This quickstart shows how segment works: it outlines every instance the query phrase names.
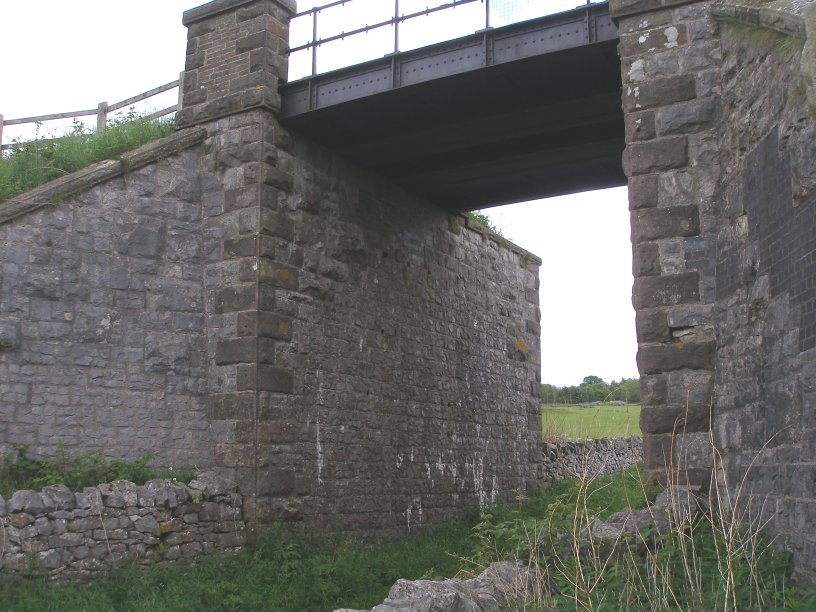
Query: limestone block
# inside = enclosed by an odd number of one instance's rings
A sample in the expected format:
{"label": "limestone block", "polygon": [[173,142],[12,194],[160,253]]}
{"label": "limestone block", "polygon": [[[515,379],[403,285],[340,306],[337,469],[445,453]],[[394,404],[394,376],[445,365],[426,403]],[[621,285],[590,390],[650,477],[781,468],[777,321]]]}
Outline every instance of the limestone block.
{"label": "limestone block", "polygon": [[37,492],[29,490],[22,490],[14,493],[8,503],[8,513],[14,513],[23,512],[31,515],[35,515],[43,513],[46,507],[41,494]]}

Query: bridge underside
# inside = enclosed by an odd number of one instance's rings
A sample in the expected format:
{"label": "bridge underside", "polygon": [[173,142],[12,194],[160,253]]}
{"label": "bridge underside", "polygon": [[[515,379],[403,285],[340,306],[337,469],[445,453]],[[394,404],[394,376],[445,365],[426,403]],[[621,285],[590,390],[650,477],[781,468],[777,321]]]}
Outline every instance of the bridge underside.
{"label": "bridge underside", "polygon": [[[411,192],[454,212],[627,184],[620,163],[624,146],[624,123],[621,105],[621,85],[616,30],[606,14],[590,14],[580,10],[481,34],[300,81],[282,87],[284,125],[327,146]],[[509,49],[519,56],[486,67],[448,66],[477,56],[484,47],[489,58]],[[532,40],[556,39],[533,54],[517,52]],[[429,68],[427,76],[404,83],[419,67]],[[378,85],[388,78],[399,86]]]}

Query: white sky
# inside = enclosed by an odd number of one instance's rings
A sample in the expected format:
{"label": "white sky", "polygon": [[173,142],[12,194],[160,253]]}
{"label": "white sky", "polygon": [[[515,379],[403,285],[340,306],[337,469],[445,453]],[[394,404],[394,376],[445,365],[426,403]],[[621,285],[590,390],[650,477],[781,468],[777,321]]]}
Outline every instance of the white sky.
{"label": "white sky", "polygon": [[[4,47],[0,57],[0,112],[7,119],[95,108],[100,101],[113,103],[177,79],[184,66],[186,30],[181,24],[181,13],[202,3],[196,0],[142,0],[136,3],[101,0],[0,0],[0,38]],[[499,208],[488,212],[511,240],[541,257],[542,351],[542,381],[559,385],[578,384],[585,375],[595,374],[606,380],[636,377],[634,315],[630,300],[632,283],[628,209],[625,189],[615,189]],[[439,41],[482,27],[482,3],[456,8],[454,23],[441,17],[423,18],[424,24],[401,30],[402,50],[432,41],[433,32],[440,31]],[[498,11],[493,18],[494,26],[509,18],[566,10],[584,3],[580,0],[490,0]],[[366,59],[387,53],[393,45],[393,31],[379,35],[385,46],[381,54],[376,48],[373,33],[365,35],[363,56],[352,60]],[[404,13],[441,3],[445,0],[400,0]],[[178,93],[174,90],[147,102],[151,110],[173,105]],[[325,15],[321,36],[352,27]],[[9,126],[4,129],[3,142],[32,134],[22,126]],[[332,67],[339,54],[330,48],[319,62],[320,69]],[[356,3],[393,7],[393,0],[352,0],[346,11]],[[308,71],[311,59],[307,56],[293,61],[293,70]],[[62,130],[71,121],[46,125],[41,133]],[[326,3],[322,0],[299,0],[299,10]],[[87,126],[95,124],[94,117],[83,120]],[[366,14],[361,23],[376,21]]]}

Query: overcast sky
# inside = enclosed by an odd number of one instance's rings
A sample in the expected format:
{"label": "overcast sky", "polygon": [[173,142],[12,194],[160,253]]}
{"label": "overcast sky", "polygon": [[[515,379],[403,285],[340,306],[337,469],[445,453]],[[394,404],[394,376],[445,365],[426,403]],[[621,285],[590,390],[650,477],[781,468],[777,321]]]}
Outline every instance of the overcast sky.
{"label": "overcast sky", "polygon": [[[196,0],[141,0],[137,3],[96,0],[1,0],[0,25],[3,51],[0,55],[0,113],[7,119],[94,108],[102,101],[114,103],[178,78],[184,63],[186,30],[181,24],[182,11],[202,4]],[[542,381],[560,385],[578,384],[585,375],[597,375],[606,380],[636,377],[634,315],[630,300],[632,283],[629,221],[625,189],[615,189],[492,209],[488,214],[511,240],[541,257],[542,355]],[[493,22],[545,12],[557,12],[582,4],[581,0],[490,0],[497,9]],[[400,33],[404,49],[420,43],[435,27],[459,36],[471,21],[479,27],[481,17],[460,7],[455,20],[457,30],[434,17],[413,32],[407,27]],[[403,11],[439,4],[441,0],[402,0]],[[154,109],[172,105],[178,93],[172,91],[148,103]],[[30,134],[20,126],[9,126],[4,129],[3,142]],[[356,3],[394,6],[392,0],[351,0],[346,11]],[[309,70],[309,57],[293,62],[294,69]],[[300,11],[326,2],[299,0]],[[369,55],[376,39],[369,34],[365,44]],[[326,18],[322,27],[331,28],[340,18]],[[393,34],[388,33],[383,44],[393,45]],[[62,129],[57,124],[44,126],[43,131]],[[481,3],[475,1],[469,10],[478,11]],[[362,24],[375,22],[366,15]],[[336,51],[327,54],[336,62]],[[87,118],[86,125],[94,124],[94,118]]]}

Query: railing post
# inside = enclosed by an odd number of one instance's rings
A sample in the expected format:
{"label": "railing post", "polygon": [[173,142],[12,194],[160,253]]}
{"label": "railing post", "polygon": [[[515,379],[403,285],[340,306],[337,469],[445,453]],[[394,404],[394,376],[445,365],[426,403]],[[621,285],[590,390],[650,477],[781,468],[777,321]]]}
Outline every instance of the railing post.
{"label": "railing post", "polygon": [[317,22],[318,18],[318,10],[313,10],[313,36],[312,41],[313,45],[312,50],[312,76],[317,75],[317,40],[318,26]]}
{"label": "railing post", "polygon": [[185,71],[181,71],[179,75],[178,96],[177,107],[177,111],[181,110],[183,107],[184,87]]}
{"label": "railing post", "polygon": [[491,27],[490,24],[490,0],[483,0],[485,1],[486,13],[485,25],[485,29],[489,29]]}
{"label": "railing post", "polygon": [[394,53],[399,53],[399,28],[400,24],[399,15],[399,0],[395,0],[394,19],[394,25],[395,29],[394,36]]}
{"label": "railing post", "polygon": [[106,128],[108,109],[108,105],[107,101],[103,102],[100,102],[98,106],[97,121],[97,132],[103,132]]}

